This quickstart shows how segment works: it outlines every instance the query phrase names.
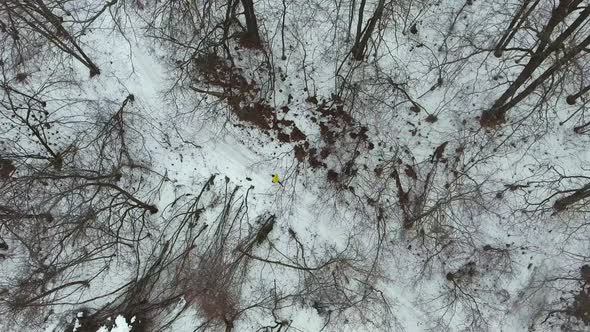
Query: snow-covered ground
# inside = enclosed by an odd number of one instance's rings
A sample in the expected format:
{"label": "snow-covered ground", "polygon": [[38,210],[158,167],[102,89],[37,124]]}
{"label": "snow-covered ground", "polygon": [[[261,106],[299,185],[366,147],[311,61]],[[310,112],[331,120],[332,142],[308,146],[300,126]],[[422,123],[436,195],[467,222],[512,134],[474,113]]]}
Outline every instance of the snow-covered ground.
{"label": "snow-covered ground", "polygon": [[[481,128],[477,116],[490,107],[522,69],[512,57],[494,58],[490,50],[518,7],[518,1],[389,1],[364,61],[351,60],[352,40],[346,40],[351,1],[254,1],[263,47],[253,50],[231,37],[224,46],[211,43],[224,27],[213,28],[226,14],[225,1],[126,1],[115,2],[79,35],[80,44],[102,73],[89,79],[87,67],[46,45],[27,63],[3,70],[0,160],[13,160],[17,170],[0,181],[4,202],[0,207],[0,238],[9,246],[0,262],[0,328],[4,331],[333,331],[525,331],[584,330],[586,321],[576,322],[580,312],[590,313],[578,294],[590,280],[590,270],[581,274],[589,259],[588,216],[582,203],[565,211],[554,211],[554,200],[588,184],[588,136],[571,130],[582,123],[588,95],[575,106],[565,104],[565,96],[588,84],[587,53],[570,66],[578,84],[562,79],[546,98],[541,89],[509,112],[509,122],[492,130]],[[14,88],[46,101],[45,129],[11,115],[12,98],[23,98]],[[63,24],[77,32],[86,13],[98,13],[104,1],[64,2],[73,16]],[[47,211],[59,226],[14,222],[9,207],[19,206],[37,219]],[[532,21],[543,26],[552,7],[542,0]],[[521,32],[515,40],[522,47],[531,47],[531,36]],[[46,175],[49,185],[17,180]],[[190,23],[181,13],[189,10],[203,21]],[[59,152],[62,166],[55,166],[56,157],[46,158],[49,149]],[[366,21],[378,1],[367,1]],[[15,56],[7,47],[1,54],[5,62]],[[20,71],[28,73],[25,80],[12,79]],[[217,56],[231,55],[232,61],[210,57],[215,51]],[[353,17],[352,38],[358,19]],[[39,249],[23,245],[35,242]]]}

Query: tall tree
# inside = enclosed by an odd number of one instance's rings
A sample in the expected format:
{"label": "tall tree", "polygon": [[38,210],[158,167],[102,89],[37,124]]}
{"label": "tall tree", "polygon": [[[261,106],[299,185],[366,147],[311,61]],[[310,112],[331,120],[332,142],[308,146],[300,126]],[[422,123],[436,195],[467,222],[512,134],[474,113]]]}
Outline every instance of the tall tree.
{"label": "tall tree", "polygon": [[501,57],[504,50],[511,41],[516,33],[522,26],[531,13],[536,7],[540,0],[535,0],[530,7],[529,5],[532,0],[525,0],[520,8],[516,13],[513,18],[508,27],[496,45],[494,52],[495,57]]}
{"label": "tall tree", "polygon": [[259,46],[261,41],[259,31],[258,25],[255,13],[253,1],[251,0],[241,0],[242,5],[244,9],[244,15],[245,15],[247,35],[250,41],[255,45]]}
{"label": "tall tree", "polygon": [[[69,54],[89,69],[90,78],[100,74],[99,68],[84,51],[76,39],[62,24],[63,19],[54,13],[46,3],[42,0],[27,1],[19,0],[5,0],[0,3],[0,14],[4,13],[8,17],[10,18],[9,23],[13,32],[13,39],[19,39],[25,27],[29,29],[32,33],[41,36],[59,49],[65,53]],[[56,6],[60,6],[63,4],[57,3]]]}
{"label": "tall tree", "polygon": [[590,6],[587,6],[569,26],[552,41],[551,36],[558,24],[567,22],[568,15],[574,11],[582,0],[562,0],[556,8],[552,11],[550,19],[539,35],[539,40],[538,45],[527,63],[517,77],[504,92],[494,103],[490,109],[483,112],[480,119],[480,124],[485,127],[489,127],[504,123],[506,122],[505,116],[509,109],[513,107],[529,95],[541,84],[548,78],[562,68],[562,66],[570,61],[589,45],[590,41],[590,37],[586,38],[577,45],[571,48],[543,73],[521,92],[515,96],[518,91],[533,75],[536,70],[555,52],[563,48],[564,43],[575,31],[586,23],[590,15]]}
{"label": "tall tree", "polygon": [[377,6],[373,15],[367,22],[367,23],[363,29],[363,16],[365,9],[366,4],[366,0],[362,0],[360,6],[359,11],[359,15],[357,25],[357,30],[356,34],[355,43],[352,48],[352,55],[355,60],[362,60],[366,51],[369,39],[373,33],[377,23],[383,15],[384,10],[385,0],[380,0]]}

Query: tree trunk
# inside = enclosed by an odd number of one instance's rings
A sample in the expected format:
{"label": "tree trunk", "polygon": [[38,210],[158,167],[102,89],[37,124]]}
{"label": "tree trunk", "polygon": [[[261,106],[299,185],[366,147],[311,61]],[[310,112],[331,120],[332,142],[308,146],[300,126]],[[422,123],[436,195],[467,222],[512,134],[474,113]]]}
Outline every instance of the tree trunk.
{"label": "tree trunk", "polygon": [[[559,36],[554,41],[550,43],[550,36],[557,25],[564,20],[572,7],[571,0],[561,1],[559,6],[553,12],[551,18],[539,37],[541,39],[538,47],[516,79],[508,88],[494,103],[491,109],[483,112],[480,119],[480,124],[484,127],[492,127],[506,122],[505,117],[508,110],[530,94],[532,90],[528,88],[516,97],[510,100],[523,85],[526,81],[530,79],[534,72],[552,53],[560,48],[565,40],[580,26],[587,20],[590,14],[590,6],[586,7],[574,22]],[[578,47],[582,45],[586,45],[586,39],[561,59],[542,75],[531,85],[535,84],[534,88],[544,81],[547,77],[539,81],[539,79],[549,72],[553,73],[560,68],[562,64],[570,60],[586,46]],[[581,0],[575,0],[573,6],[577,5]]]}
{"label": "tree trunk", "polygon": [[498,57],[502,57],[503,50],[510,42],[516,33],[520,28],[527,18],[537,5],[540,0],[536,0],[527,10],[527,8],[531,0],[525,0],[524,4],[521,7],[517,13],[516,13],[507,29],[501,38],[496,45],[494,52],[494,56]]}
{"label": "tree trunk", "polygon": [[587,38],[571,50],[530,84],[520,93],[515,97],[505,104],[492,109],[492,110],[484,112],[480,120],[480,124],[485,127],[495,123],[496,124],[505,122],[505,116],[508,110],[516,105],[521,101],[528,96],[541,84],[554,74],[565,64],[573,59],[577,54],[590,45],[590,34]]}
{"label": "tree trunk", "polygon": [[584,94],[588,92],[590,92],[590,85],[588,85],[580,90],[578,93],[571,95],[567,96],[566,101],[569,105],[573,105],[577,102],[575,101]]}
{"label": "tree trunk", "polygon": [[61,23],[61,20],[55,15],[51,11],[43,2],[42,0],[36,0],[42,16],[46,18],[56,29],[59,33],[63,34],[66,39],[70,42],[74,49],[68,48],[67,52],[75,57],[89,69],[90,73],[90,78],[100,74],[100,71],[98,67],[86,54],[78,44],[74,38],[68,33]]}
{"label": "tree trunk", "polygon": [[361,0],[359,11],[357,26],[357,29],[355,37],[355,47],[359,42],[362,34],[363,28],[362,30],[364,11],[366,3],[366,0]]}
{"label": "tree trunk", "polygon": [[350,42],[351,38],[352,24],[354,17],[354,12],[356,5],[356,0],[352,0],[351,6],[349,10],[349,19],[347,33],[346,42]]}
{"label": "tree trunk", "polygon": [[259,46],[261,41],[258,27],[254,9],[253,0],[241,0],[242,5],[244,9],[244,13],[246,22],[246,26],[248,38],[253,44]]}
{"label": "tree trunk", "polygon": [[355,43],[352,49],[352,54],[354,59],[359,61],[363,59],[367,46],[369,40],[374,30],[377,23],[381,18],[383,14],[384,8],[385,0],[380,0],[374,13],[372,17],[368,20],[367,25],[363,30],[362,27],[362,20],[364,9],[365,4],[365,0],[363,0],[360,7],[359,12],[359,21],[357,25],[357,34],[356,38]]}
{"label": "tree trunk", "polygon": [[590,184],[589,184],[575,191],[574,193],[556,200],[554,203],[553,208],[557,213],[564,210],[571,205],[584,199],[590,197]]}
{"label": "tree trunk", "polygon": [[90,73],[90,78],[100,74],[99,68],[85,53],[74,38],[67,31],[61,23],[61,19],[51,12],[51,10],[40,0],[36,0],[32,3],[24,4],[19,1],[12,1],[13,6],[9,6],[5,2],[5,8],[11,14],[20,19],[34,31],[38,33],[64,52],[72,56],[89,69]]}

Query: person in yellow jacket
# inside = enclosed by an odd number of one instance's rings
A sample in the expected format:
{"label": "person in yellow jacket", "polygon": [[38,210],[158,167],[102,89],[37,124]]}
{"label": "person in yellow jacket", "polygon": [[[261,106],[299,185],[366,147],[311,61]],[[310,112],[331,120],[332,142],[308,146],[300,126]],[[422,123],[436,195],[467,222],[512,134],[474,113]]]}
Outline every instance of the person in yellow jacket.
{"label": "person in yellow jacket", "polygon": [[282,186],[284,185],[281,182],[277,173],[274,173],[272,176],[272,183],[277,183],[281,185]]}

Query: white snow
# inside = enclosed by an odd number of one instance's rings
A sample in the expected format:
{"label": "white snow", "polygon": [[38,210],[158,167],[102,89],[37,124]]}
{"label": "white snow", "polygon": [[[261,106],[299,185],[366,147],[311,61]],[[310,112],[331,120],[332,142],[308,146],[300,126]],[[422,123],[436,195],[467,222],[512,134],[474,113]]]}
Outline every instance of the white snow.
{"label": "white snow", "polygon": [[[122,316],[120,315],[115,318],[115,322],[112,328],[108,328],[104,326],[100,328],[97,332],[130,332],[132,331],[132,327],[128,325],[126,319]],[[135,322],[134,321],[134,318],[132,318],[131,323]]]}
{"label": "white snow", "polygon": [[[258,216],[277,216],[273,230],[248,253],[253,257],[231,275],[246,277],[230,290],[242,312],[232,331],[253,331],[287,321],[285,331],[506,331],[550,331],[552,327],[539,324],[561,295],[560,286],[572,295],[572,284],[546,284],[547,279],[572,276],[588,261],[587,214],[553,214],[549,195],[586,184],[590,156],[588,136],[572,134],[571,125],[557,125],[573,112],[559,99],[538,126],[519,125],[531,106],[524,103],[510,113],[513,121],[494,134],[483,132],[475,119],[504,90],[491,76],[514,77],[517,66],[479,51],[471,44],[489,46],[490,39],[507,20],[503,1],[474,1],[474,6],[465,6],[463,1],[405,1],[388,14],[387,25],[376,41],[380,48],[364,62],[350,62],[344,58],[352,44],[344,41],[349,1],[287,1],[287,60],[280,60],[282,1],[255,1],[267,53],[239,49],[233,54],[236,65],[257,82],[273,108],[289,105],[289,113],[276,115],[281,120],[292,120],[319,152],[325,146],[319,125],[309,118],[318,106],[305,100],[312,95],[328,100],[337,84],[336,68],[355,85],[354,104],[347,105],[358,126],[368,127],[368,138],[376,147],[356,146],[348,132],[326,160],[327,168],[315,168],[294,158],[295,142],[280,143],[274,133],[266,135],[258,128],[247,128],[228,110],[227,101],[191,91],[187,86],[199,80],[178,82],[174,62],[184,57],[153,38],[147,23],[157,2],[145,1],[146,9],[119,15],[117,30],[110,15],[102,15],[82,39],[83,45],[101,69],[101,75],[89,80],[86,68],[75,62],[64,64],[54,59],[49,65],[68,67],[77,84],[56,85],[47,95],[51,117],[69,123],[59,130],[68,137],[54,143],[59,152],[74,143],[89,146],[97,130],[92,125],[111,119],[129,93],[136,99],[126,107],[125,137],[139,169],[127,170],[121,183],[139,199],[157,205],[159,213],[114,224],[126,235],[142,237],[142,244],[127,245],[123,239],[104,270],[98,265],[83,265],[49,284],[84,279],[100,271],[100,276],[73,293],[55,293],[59,300],[43,328],[57,331],[74,316],[74,331],[84,326],[76,301],[95,309],[110,304],[114,296],[101,296],[126,284],[148,269],[171,238],[180,238],[166,258],[177,255],[204,224],[208,225],[182,268],[168,264],[169,275],[160,279],[153,294],[166,294],[178,279],[188,283],[186,294],[175,294],[177,301],[156,315],[160,323],[170,320],[169,331],[188,332],[201,325],[213,329],[226,323],[218,317],[209,320],[199,301],[206,292],[196,271],[201,253],[217,244],[214,240],[218,225],[234,247],[224,249],[224,269],[247,247],[242,241],[261,227]],[[416,202],[422,198],[424,221],[410,229],[405,229],[393,170],[400,173],[401,184]],[[12,250],[5,266],[0,260],[0,295],[25,264],[28,253],[22,248]],[[203,210],[199,220],[175,233],[192,201],[213,174],[216,182],[194,208]],[[326,179],[328,169],[342,171],[354,150],[357,174],[343,185]],[[37,64],[26,87],[34,90],[59,75],[50,67]],[[17,148],[32,154],[40,148],[28,134],[6,129],[1,135],[18,142]],[[133,324],[144,319],[139,316],[114,318],[112,329],[104,325],[96,332],[131,332]],[[447,278],[472,261],[479,269],[465,286]],[[465,12],[445,44],[451,51],[439,51],[446,27],[460,9]],[[248,199],[242,211],[219,212],[236,186],[235,209]],[[265,55],[271,57],[275,78],[271,88],[268,72],[257,68]],[[446,141],[445,162],[432,162],[433,151]],[[420,104],[422,112],[411,111],[408,99],[395,88],[401,87]],[[66,248],[67,254],[96,249],[94,241],[85,248]],[[401,33],[411,23],[419,23],[419,34]],[[225,279],[222,271],[211,268],[213,281]],[[83,161],[90,169],[97,162],[86,154]],[[271,174],[280,175],[282,185],[272,183]],[[356,304],[338,312],[347,299]],[[427,114],[436,114],[438,121],[427,122]],[[216,16],[225,9],[214,1]],[[336,2],[341,6],[338,19],[334,19]],[[440,86],[433,88],[439,77],[445,78]],[[584,175],[558,180],[563,175]]]}

